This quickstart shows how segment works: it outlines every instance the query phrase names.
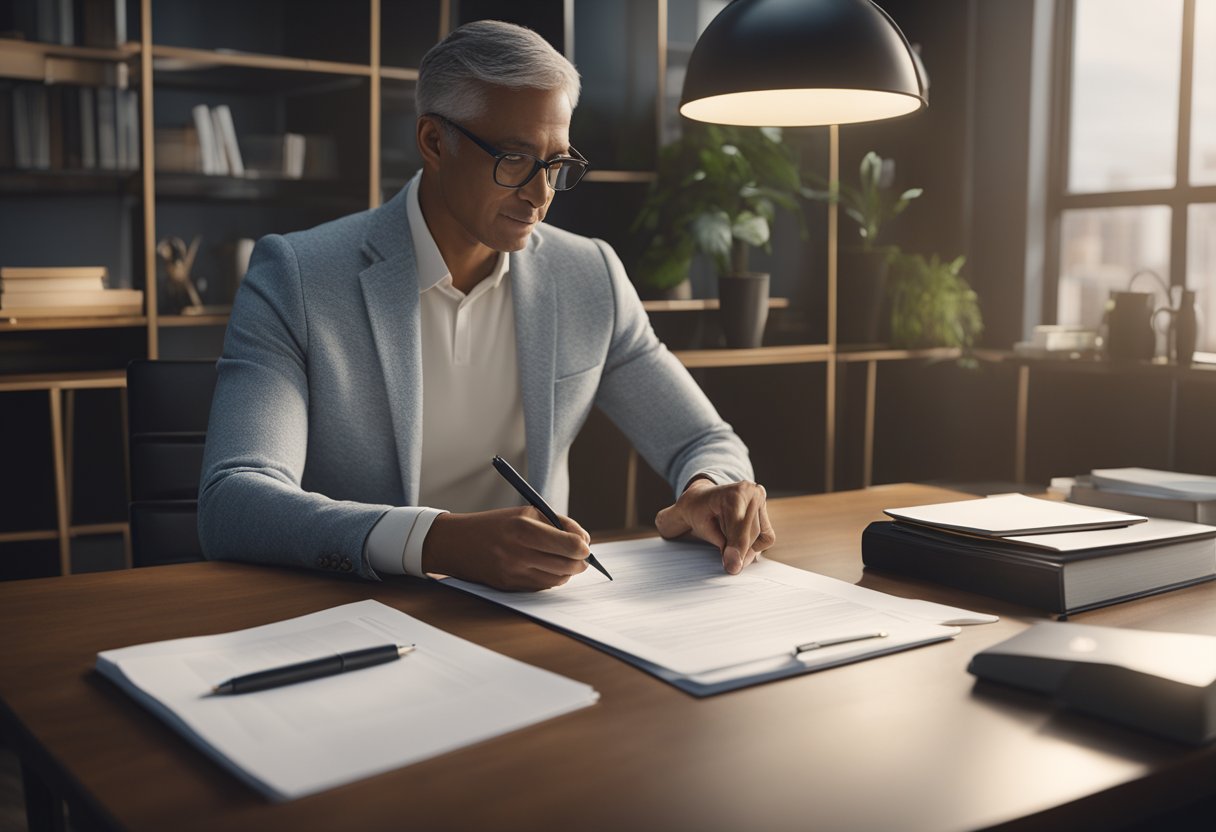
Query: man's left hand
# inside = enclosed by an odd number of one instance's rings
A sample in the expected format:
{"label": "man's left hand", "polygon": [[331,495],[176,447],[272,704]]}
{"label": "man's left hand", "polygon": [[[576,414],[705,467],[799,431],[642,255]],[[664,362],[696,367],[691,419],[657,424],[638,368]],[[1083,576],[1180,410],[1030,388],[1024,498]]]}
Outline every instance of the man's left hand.
{"label": "man's left hand", "polygon": [[674,505],[660,511],[656,517],[656,528],[664,538],[672,539],[689,533],[718,547],[722,554],[723,566],[728,573],[737,574],[761,553],[775,544],[776,538],[767,513],[766,492],[763,486],[752,482],[738,482],[719,486],[706,479],[696,479],[689,485]]}

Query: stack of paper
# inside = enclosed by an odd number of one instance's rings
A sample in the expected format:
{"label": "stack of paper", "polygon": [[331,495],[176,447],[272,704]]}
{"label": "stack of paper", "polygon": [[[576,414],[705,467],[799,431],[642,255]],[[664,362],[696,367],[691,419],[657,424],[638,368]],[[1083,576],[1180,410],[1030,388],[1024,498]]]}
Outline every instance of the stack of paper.
{"label": "stack of paper", "polygon": [[[224,766],[272,799],[291,799],[400,767],[591,705],[599,699],[593,688],[506,657],[439,630],[378,602],[369,600],[238,632],[148,644],[101,652],[96,668]],[[234,676],[387,643],[416,644],[416,650],[400,660],[347,673],[253,693],[225,696],[209,695],[212,687]]]}
{"label": "stack of paper", "polygon": [[1132,511],[1150,516],[1216,525],[1216,477],[1142,468],[1122,468],[1118,469],[1095,469],[1090,476],[1079,477],[1070,490],[1068,499],[1073,502],[1125,511]]}
{"label": "stack of paper", "polygon": [[1124,468],[1120,469],[1094,469],[1091,478],[1094,485],[1100,488],[1130,494],[1167,499],[1190,500],[1197,501],[1216,500],[1216,477],[1140,468]]}
{"label": "stack of paper", "polygon": [[[709,695],[769,680],[829,667],[953,637],[959,632],[956,624],[990,623],[997,618],[927,602],[894,597],[762,558],[738,575],[725,574],[718,550],[706,545],[652,539],[595,545],[594,553],[616,579],[611,582],[593,570],[586,570],[558,589],[532,594],[508,593],[449,578],[447,584],[496,602],[567,631],[693,694]],[[797,646],[838,639],[842,642],[797,653]]]}

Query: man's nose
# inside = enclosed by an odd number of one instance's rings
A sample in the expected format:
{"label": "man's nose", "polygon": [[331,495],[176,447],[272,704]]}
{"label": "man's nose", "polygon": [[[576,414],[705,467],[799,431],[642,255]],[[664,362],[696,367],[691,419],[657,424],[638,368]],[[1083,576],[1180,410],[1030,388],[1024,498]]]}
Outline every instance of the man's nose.
{"label": "man's nose", "polygon": [[547,203],[554,191],[549,185],[545,170],[542,167],[526,185],[518,189],[520,196],[527,201],[535,208],[539,209]]}

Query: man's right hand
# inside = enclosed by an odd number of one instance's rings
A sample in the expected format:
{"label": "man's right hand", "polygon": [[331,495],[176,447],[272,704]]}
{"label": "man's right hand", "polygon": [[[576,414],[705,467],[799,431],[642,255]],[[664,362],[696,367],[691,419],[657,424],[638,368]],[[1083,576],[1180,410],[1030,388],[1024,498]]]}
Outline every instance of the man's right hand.
{"label": "man's right hand", "polygon": [[423,544],[422,565],[424,572],[460,578],[507,591],[537,591],[561,585],[587,568],[590,535],[571,518],[560,516],[566,532],[554,527],[533,507],[520,507],[465,514],[447,513],[435,517]]}

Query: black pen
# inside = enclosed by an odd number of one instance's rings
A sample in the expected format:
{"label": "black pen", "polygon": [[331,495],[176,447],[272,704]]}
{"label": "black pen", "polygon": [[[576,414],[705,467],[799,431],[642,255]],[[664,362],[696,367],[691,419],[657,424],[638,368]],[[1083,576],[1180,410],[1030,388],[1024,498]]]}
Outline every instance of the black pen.
{"label": "black pen", "polygon": [[234,677],[212,688],[212,694],[238,694],[256,691],[324,677],[393,661],[413,651],[415,645],[403,645],[389,644],[342,653],[337,653],[326,657],[278,667]]}
{"label": "black pen", "polygon": [[[500,457],[496,456],[491,462],[494,467],[515,489],[555,527],[560,530],[565,531],[564,527],[557,515],[536,490],[520,476],[510,464]],[[588,563],[595,568],[611,581],[612,577],[596,558],[593,553],[588,555]]]}

